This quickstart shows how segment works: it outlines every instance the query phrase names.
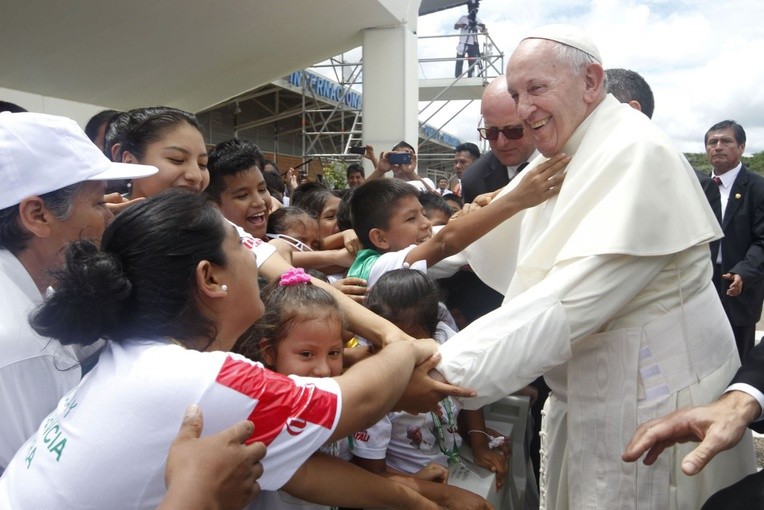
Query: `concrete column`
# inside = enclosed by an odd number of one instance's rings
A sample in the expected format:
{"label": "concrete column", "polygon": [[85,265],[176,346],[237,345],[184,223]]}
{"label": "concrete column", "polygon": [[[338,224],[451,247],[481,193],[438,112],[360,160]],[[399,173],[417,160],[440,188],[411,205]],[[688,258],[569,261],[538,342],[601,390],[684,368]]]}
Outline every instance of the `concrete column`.
{"label": "concrete column", "polygon": [[377,155],[403,140],[415,147],[418,143],[418,70],[417,39],[416,34],[406,25],[388,28],[365,29],[363,40],[363,144],[372,144]]}

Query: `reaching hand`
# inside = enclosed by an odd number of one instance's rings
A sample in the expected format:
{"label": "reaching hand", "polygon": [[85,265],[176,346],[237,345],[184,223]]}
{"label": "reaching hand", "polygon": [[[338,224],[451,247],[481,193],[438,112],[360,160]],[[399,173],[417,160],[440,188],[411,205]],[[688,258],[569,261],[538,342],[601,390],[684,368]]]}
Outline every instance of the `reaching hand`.
{"label": "reaching hand", "polygon": [[341,232],[343,239],[343,243],[344,247],[348,250],[348,252],[355,256],[363,247],[354,229],[348,229]]}
{"label": "reaching hand", "polygon": [[508,194],[513,196],[518,202],[522,208],[528,208],[539,204],[555,195],[559,192],[564,179],[564,173],[561,172],[567,165],[571,158],[563,154],[559,154],[529,171],[526,170],[527,174],[522,179],[518,185]]}
{"label": "reaching hand", "polygon": [[350,278],[344,278],[336,281],[331,285],[339,290],[358,303],[363,303],[363,302],[368,290],[366,286],[366,281],[360,278],[348,277]]}
{"label": "reaching hand", "polygon": [[446,483],[448,479],[449,471],[446,467],[436,463],[428,463],[425,467],[414,473],[411,476],[418,479],[430,481],[437,483]]}
{"label": "reaching hand", "polygon": [[407,388],[395,407],[396,410],[403,410],[413,414],[436,410],[437,404],[447,396],[462,397],[474,397],[478,394],[473,390],[462,388],[448,384],[442,376],[434,369],[440,361],[440,354],[436,354],[429,359],[415,368],[413,372]]}
{"label": "reaching hand", "polygon": [[143,197],[130,200],[125,198],[119,192],[114,192],[106,195],[105,194],[103,199],[106,206],[110,211],[115,216],[130,206],[145,199]]}
{"label": "reaching hand", "polygon": [[267,451],[262,443],[243,444],[254,432],[254,425],[248,421],[241,422],[215,435],[200,439],[203,426],[201,410],[196,405],[188,407],[179,432],[169,451],[165,474],[168,496],[159,508],[201,508],[240,509],[253,500],[260,490],[257,480],[264,472],[260,462]]}
{"label": "reaching hand", "polygon": [[622,456],[623,461],[634,462],[647,452],[644,461],[644,465],[652,465],[663,451],[677,443],[684,443],[690,441],[700,441],[698,447],[685,457],[681,466],[684,473],[691,476],[697,473],[717,454],[735,445],[740,441],[747,426],[760,414],[761,410],[756,399],[744,392],[732,391],[723,395],[716,401],[705,406],[680,409],[664,417],[652,420],[639,426]]}
{"label": "reaching hand", "polygon": [[501,188],[492,192],[482,194],[476,197],[473,201],[473,203],[483,207],[489,204],[494,198],[501,190]]}
{"label": "reaching hand", "polygon": [[473,447],[473,457],[476,464],[490,470],[496,474],[496,487],[497,491],[501,491],[508,471],[508,459],[499,451],[481,447]]}

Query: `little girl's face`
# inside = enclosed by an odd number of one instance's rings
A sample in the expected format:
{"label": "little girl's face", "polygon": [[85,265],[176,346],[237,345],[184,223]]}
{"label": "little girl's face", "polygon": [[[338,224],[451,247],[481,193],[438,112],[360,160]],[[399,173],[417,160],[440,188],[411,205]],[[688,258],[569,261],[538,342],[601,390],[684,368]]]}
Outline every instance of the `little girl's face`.
{"label": "little girl's face", "polygon": [[294,375],[312,377],[331,377],[341,375],[343,366],[343,349],[341,323],[336,316],[331,315],[323,317],[309,319],[295,323],[286,337],[277,344],[275,360],[271,361],[266,359],[273,367],[276,372],[287,375]]}
{"label": "little girl's face", "polygon": [[328,198],[326,202],[319,218],[319,226],[321,238],[325,238],[339,231],[337,224],[337,213],[341,199],[338,197],[333,197]]}

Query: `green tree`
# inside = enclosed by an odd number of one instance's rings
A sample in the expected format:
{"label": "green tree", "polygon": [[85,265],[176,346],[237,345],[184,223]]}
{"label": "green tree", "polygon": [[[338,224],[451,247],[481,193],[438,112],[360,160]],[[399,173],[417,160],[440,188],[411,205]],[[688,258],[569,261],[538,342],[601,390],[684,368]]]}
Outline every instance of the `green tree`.
{"label": "green tree", "polygon": [[[751,156],[744,156],[740,159],[746,167],[751,171],[760,175],[764,176],[764,152],[753,153]],[[705,153],[685,153],[685,156],[693,168],[704,173],[710,173],[712,169],[711,165],[708,161]]]}

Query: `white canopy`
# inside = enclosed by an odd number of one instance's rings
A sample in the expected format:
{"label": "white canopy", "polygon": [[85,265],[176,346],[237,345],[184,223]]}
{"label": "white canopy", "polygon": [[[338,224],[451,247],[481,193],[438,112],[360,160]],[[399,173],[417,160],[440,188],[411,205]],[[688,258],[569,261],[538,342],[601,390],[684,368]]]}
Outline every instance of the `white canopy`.
{"label": "white canopy", "polygon": [[287,74],[362,44],[363,29],[398,26],[409,20],[409,27],[415,27],[420,0],[110,0],[65,2],[54,0],[4,0],[0,14],[0,87],[92,104],[124,109],[155,104],[163,104],[198,111]]}

